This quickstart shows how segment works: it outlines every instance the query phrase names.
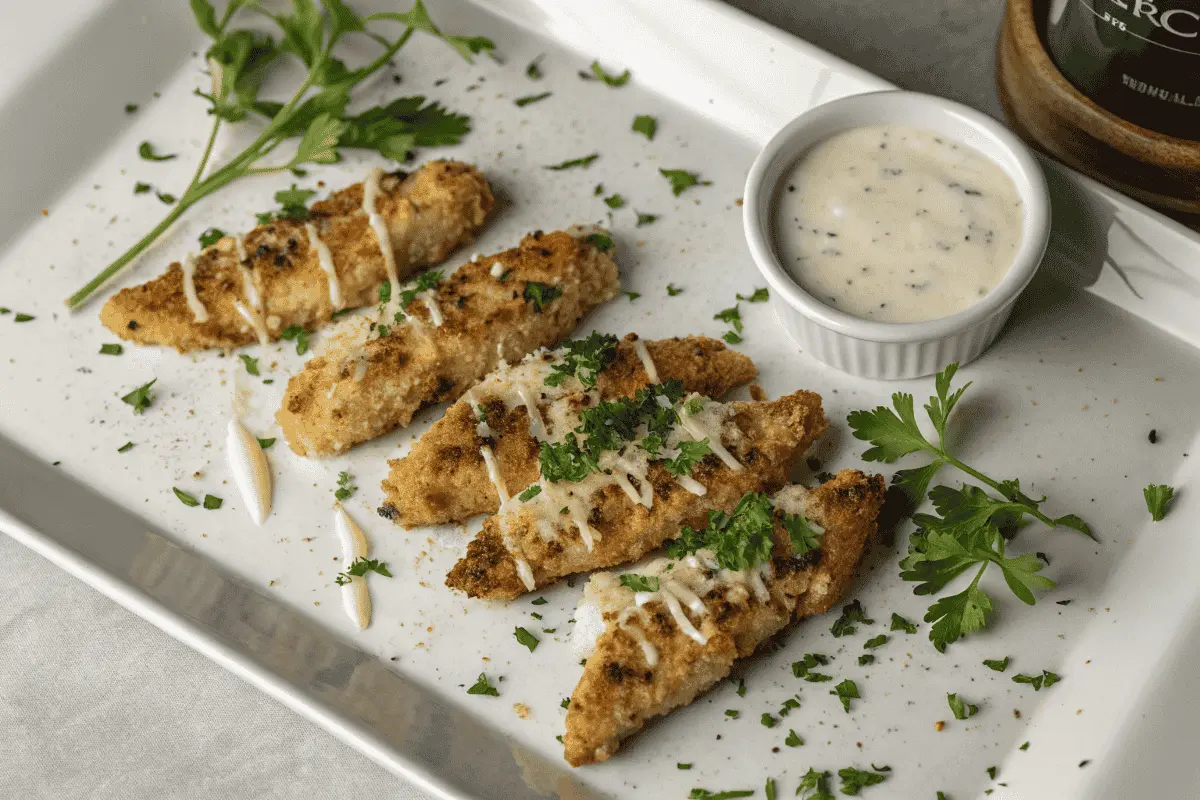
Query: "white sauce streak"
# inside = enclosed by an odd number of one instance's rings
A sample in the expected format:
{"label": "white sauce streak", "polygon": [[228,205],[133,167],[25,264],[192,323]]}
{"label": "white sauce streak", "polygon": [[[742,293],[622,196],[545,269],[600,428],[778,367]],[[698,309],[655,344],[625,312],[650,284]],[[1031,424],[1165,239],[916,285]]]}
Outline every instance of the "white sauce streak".
{"label": "white sauce streak", "polygon": [[206,308],[199,299],[196,290],[194,279],[194,272],[196,264],[196,258],[194,254],[188,253],[182,265],[182,274],[183,286],[186,302],[196,322],[201,323],[206,322],[209,316]]}
{"label": "white sauce streak", "polygon": [[233,236],[235,253],[242,279],[244,295],[248,306],[239,301],[235,301],[235,309],[252,328],[260,344],[268,344],[270,340],[262,315],[263,306],[261,296],[256,287],[252,271],[247,267],[247,257],[244,245],[244,238],[240,235]]}
{"label": "white sauce streak", "polygon": [[874,125],[839,133],[812,147],[781,179],[774,220],[774,238],[783,266],[808,293],[829,306],[861,318],[892,322],[915,322],[941,318],[963,310],[987,294],[1009,272],[1022,232],[1022,201],[1011,179],[994,161],[969,146],[927,130],[899,125]]}
{"label": "white sauce streak", "polygon": [[[530,566],[518,542],[508,532],[503,510],[512,500],[498,466],[491,447],[485,444],[480,447],[480,453],[486,465],[488,476],[495,489],[500,500],[501,508],[497,517],[502,543],[512,556],[519,576],[527,590],[531,591],[536,588],[536,583]],[[479,424],[487,425],[481,418],[478,405],[473,394],[467,393],[467,401]]]}
{"label": "white sauce streak", "polygon": [[333,262],[332,255],[327,245],[320,239],[314,223],[306,222],[305,226],[311,249],[316,251],[321,268],[325,271],[328,277],[328,285],[331,304],[336,311],[343,307],[343,302],[340,285],[335,266]]}
{"label": "white sauce streak", "polygon": [[256,525],[262,525],[272,508],[272,477],[266,454],[256,439],[235,417],[229,421],[226,446],[227,454],[237,487],[249,514]]}
{"label": "white sauce streak", "polygon": [[[357,559],[368,557],[368,543],[363,532],[341,505],[337,504],[335,508],[335,529],[342,548],[343,571],[347,571]],[[350,576],[350,580],[341,586],[344,608],[350,618],[360,629],[364,629],[371,623],[372,605],[365,574],[364,576]]]}
{"label": "white sauce streak", "polygon": [[641,361],[651,384],[657,384],[660,382],[656,367],[651,357],[643,340],[639,339],[634,341],[634,349]]}
{"label": "white sauce streak", "polygon": [[505,268],[504,264],[499,261],[494,262],[489,271],[491,277],[498,279],[504,274]]}
{"label": "white sauce streak", "polygon": [[400,286],[396,262],[389,231],[386,223],[377,211],[379,181],[383,174],[382,168],[376,167],[369,172],[363,183],[363,210],[368,216],[369,224],[376,236],[385,265],[386,273],[390,284],[391,298],[397,298]]}
{"label": "white sauce streak", "polygon": [[417,296],[423,303],[429,312],[432,324],[436,327],[440,327],[443,323],[444,319],[437,302],[435,293],[433,289],[422,292]]}

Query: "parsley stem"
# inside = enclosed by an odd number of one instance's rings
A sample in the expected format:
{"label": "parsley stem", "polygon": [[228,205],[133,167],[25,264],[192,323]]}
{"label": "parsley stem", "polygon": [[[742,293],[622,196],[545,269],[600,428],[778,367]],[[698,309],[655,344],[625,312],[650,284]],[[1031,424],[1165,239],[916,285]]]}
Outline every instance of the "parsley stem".
{"label": "parsley stem", "polygon": [[1011,492],[1002,487],[1000,483],[994,480],[942,450],[939,455],[948,463],[990,487],[1003,497],[1011,502],[1019,505],[1030,514],[1051,528],[1057,527],[1057,523],[1028,502],[1022,497],[1018,496],[1014,497]]}

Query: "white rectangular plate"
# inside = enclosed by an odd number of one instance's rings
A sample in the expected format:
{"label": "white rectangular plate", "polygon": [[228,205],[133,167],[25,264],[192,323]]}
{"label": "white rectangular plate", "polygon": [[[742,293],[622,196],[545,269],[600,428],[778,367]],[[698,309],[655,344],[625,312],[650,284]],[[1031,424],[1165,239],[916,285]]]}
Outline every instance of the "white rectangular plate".
{"label": "white rectangular plate", "polygon": [[[166,208],[131,188],[139,179],[171,192],[186,183],[208,121],[192,89],[203,86],[202,43],[182,3],[79,2],[78,27],[61,30],[48,52],[28,53],[0,98],[3,114],[0,305],[37,316],[30,324],[0,318],[0,528],[437,795],[450,798],[641,796],[684,798],[693,787],[758,790],[769,775],[789,797],[804,770],[890,764],[889,782],[866,796],[965,798],[995,788],[994,797],[1045,798],[1195,795],[1200,789],[1185,745],[1197,731],[1186,713],[1200,693],[1185,671],[1197,650],[1197,542],[1185,523],[1194,505],[1186,488],[1166,522],[1150,525],[1140,494],[1148,482],[1188,485],[1198,426],[1200,315],[1195,313],[1200,242],[1192,232],[1052,164],[1057,224],[1046,266],[996,346],[962,374],[975,383],[957,417],[964,459],[1049,497],[1054,513],[1078,512],[1092,523],[1102,541],[1030,528],[1015,546],[1047,555],[1057,587],[1032,608],[1021,607],[1001,583],[986,581],[998,608],[991,629],[937,654],[925,637],[894,632],[870,668],[856,665],[864,638],[883,631],[892,611],[918,620],[927,604],[896,576],[904,539],[873,548],[854,590],[877,623],[835,640],[826,617],[801,623],[780,650],[745,662],[746,696],[724,685],[650,728],[606,764],[570,771],[561,758],[562,708],[581,671],[566,643],[580,584],[546,590],[547,605],[471,603],[441,585],[467,538],[460,529],[402,532],[374,515],[388,458],[400,456],[442,410],[424,412],[414,426],[327,461],[299,460],[280,442],[269,453],[276,473],[275,512],[262,529],[251,525],[231,482],[222,444],[234,385],[253,389],[253,432],[275,437],[272,418],[288,376],[302,366],[291,345],[246,348],[261,361],[263,378],[248,377],[237,358],[130,347],[118,358],[96,354],[112,337],[97,321],[98,302],[71,315],[60,301],[153,224]],[[459,147],[419,154],[472,160],[488,174],[505,201],[475,249],[490,252],[512,246],[524,232],[598,221],[614,230],[625,288],[642,294],[636,302],[618,298],[588,318],[583,328],[653,337],[723,332],[713,314],[762,283],[743,245],[738,200],[746,171],[760,144],[778,127],[813,104],[887,84],[774,29],[707,0],[607,3],[505,0],[480,6],[449,0],[432,8],[444,30],[491,36],[503,59],[467,65],[433,40],[415,39],[395,62],[402,84],[384,77],[362,93],[364,102],[419,92],[472,116],[474,130]],[[849,410],[877,405],[896,389],[927,395],[932,382],[886,385],[849,378],[816,364],[783,336],[768,305],[744,305],[745,345],[772,397],[804,386],[822,392],[833,427],[814,453],[825,469],[864,465],[843,421]],[[352,630],[340,606],[331,509],[335,475],[350,471],[359,489],[348,505],[397,577],[371,580],[376,616],[367,632]],[[244,230],[290,179],[247,180],[193,211],[121,280],[126,285],[155,276],[208,226]],[[789,665],[807,651],[833,655],[830,673],[856,680],[864,697],[848,715],[822,686],[794,680]],[[299,181],[337,187],[358,180],[376,160],[354,154]],[[710,184],[673,198],[658,168],[696,169]],[[595,58],[635,76],[619,90],[577,76]],[[119,396],[156,377],[156,402],[136,417]],[[1062,684],[1036,694],[1010,676],[1046,668],[1062,674]],[[225,497],[218,511],[184,507],[170,487]],[[948,721],[947,691],[982,705],[970,722]],[[803,705],[772,730],[757,721],[798,691]],[[532,654],[512,638],[517,626],[555,628]],[[589,169],[549,173],[541,166],[594,152],[602,155]],[[500,686],[500,698],[469,696],[464,691],[483,670]],[[656,115],[660,129],[652,143],[629,129],[635,114]],[[143,139],[181,158],[152,165],[135,155]],[[248,124],[222,135],[217,161],[248,141]],[[611,215],[592,189],[598,182],[630,203]],[[544,90],[554,97],[520,110],[511,100]],[[529,81],[523,67],[544,52],[542,82]],[[988,671],[982,659],[1012,656],[1007,674]],[[654,225],[634,228],[634,209],[661,215]],[[781,747],[789,727],[806,739],[801,749]]]}

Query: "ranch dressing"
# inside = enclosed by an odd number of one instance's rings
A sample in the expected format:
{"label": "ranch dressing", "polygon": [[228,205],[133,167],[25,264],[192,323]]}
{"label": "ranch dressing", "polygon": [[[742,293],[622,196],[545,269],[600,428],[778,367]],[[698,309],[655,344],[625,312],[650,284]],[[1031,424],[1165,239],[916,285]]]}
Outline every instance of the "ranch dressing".
{"label": "ranch dressing", "polygon": [[969,146],[931,131],[900,125],[874,125],[841,132],[813,146],[782,176],[774,218],[774,238],[779,258],[790,274],[808,293],[829,306],[861,318],[889,322],[919,322],[945,317],[967,308],[988,293],[1009,271],[1022,234],[1022,202],[1013,181],[995,162]]}

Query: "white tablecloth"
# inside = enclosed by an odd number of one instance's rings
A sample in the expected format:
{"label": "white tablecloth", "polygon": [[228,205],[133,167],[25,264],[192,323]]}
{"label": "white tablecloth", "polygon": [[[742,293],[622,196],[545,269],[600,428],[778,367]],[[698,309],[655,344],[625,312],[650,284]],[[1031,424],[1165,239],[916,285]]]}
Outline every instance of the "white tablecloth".
{"label": "white tablecloth", "polygon": [[[244,798],[425,797],[312,724],[0,534],[0,798],[91,798],[136,799],[235,797]],[[735,0],[734,4],[903,86],[945,95],[998,115],[993,76],[993,50],[1002,4],[994,0],[831,0],[822,2]]]}

